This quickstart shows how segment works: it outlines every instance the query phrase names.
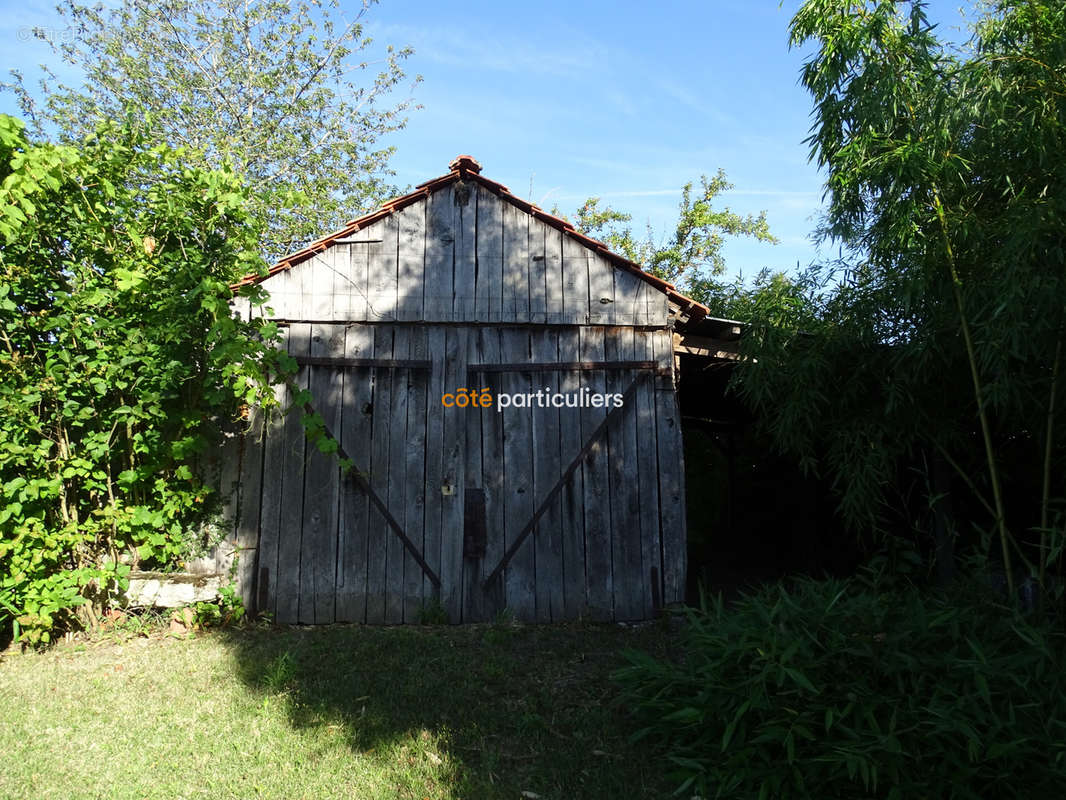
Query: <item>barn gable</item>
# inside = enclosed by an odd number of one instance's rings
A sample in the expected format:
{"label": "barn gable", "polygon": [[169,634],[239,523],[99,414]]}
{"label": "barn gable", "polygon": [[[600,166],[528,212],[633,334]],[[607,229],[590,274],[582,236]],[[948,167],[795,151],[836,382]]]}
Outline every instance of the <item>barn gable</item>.
{"label": "barn gable", "polygon": [[578,233],[567,221],[553,216],[511,194],[506,187],[482,177],[476,161],[462,155],[451,164],[451,172],[424,184],[276,264],[266,278],[248,277],[243,282],[261,281],[272,297],[269,309],[243,307],[241,312],[292,321],[517,323],[578,325],[665,326],[673,315],[703,316],[707,309],[678,293],[673,287],[612,252],[602,243]]}

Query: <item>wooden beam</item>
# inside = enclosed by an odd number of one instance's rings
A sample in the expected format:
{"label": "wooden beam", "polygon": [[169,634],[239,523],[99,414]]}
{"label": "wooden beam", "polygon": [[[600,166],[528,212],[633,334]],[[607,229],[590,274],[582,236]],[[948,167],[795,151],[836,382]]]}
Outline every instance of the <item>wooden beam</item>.
{"label": "wooden beam", "polygon": [[306,356],[296,356],[295,360],[299,366],[326,366],[342,368],[370,367],[408,369],[430,369],[433,363],[428,360],[356,358]]}
{"label": "wooden beam", "polygon": [[[497,329],[519,328],[523,329],[558,330],[560,326],[553,323],[508,323],[483,322],[475,320],[413,320],[415,325],[445,328],[468,328],[489,327]],[[372,326],[395,325],[396,320],[357,320],[326,318],[306,318],[302,316],[273,316],[268,319],[280,328],[284,328],[298,324],[331,324],[351,326],[356,325]],[[656,331],[665,329],[663,325],[654,324],[625,325],[636,331]]]}
{"label": "wooden beam", "polygon": [[488,364],[468,364],[468,373],[532,372],[569,371],[617,370],[624,369],[653,370],[657,367],[656,361],[580,361],[576,362],[550,362],[528,363],[524,362]]}
{"label": "wooden beam", "polygon": [[704,337],[675,333],[673,337],[675,356],[684,354],[711,358],[715,359],[736,361],[741,359],[738,342],[718,339],[709,337]]}

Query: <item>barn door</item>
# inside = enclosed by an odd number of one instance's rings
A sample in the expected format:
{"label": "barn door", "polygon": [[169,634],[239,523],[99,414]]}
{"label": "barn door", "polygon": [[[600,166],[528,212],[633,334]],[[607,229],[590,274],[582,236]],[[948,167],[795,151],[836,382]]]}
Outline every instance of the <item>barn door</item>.
{"label": "barn door", "polygon": [[427,551],[424,491],[426,416],[430,366],[399,364],[353,368],[354,405],[345,409],[355,419],[343,426],[339,437],[344,453],[355,465],[342,482],[338,536],[337,581],[337,621],[365,621],[369,623],[418,622],[424,602],[439,590],[438,570],[428,562],[440,559]]}
{"label": "barn door", "polygon": [[[295,324],[289,334],[289,351],[301,366],[293,388],[310,388],[312,409],[321,416],[329,434],[339,445],[339,454],[323,453],[305,441],[293,414],[268,437],[264,472],[263,505],[267,511],[261,532],[259,586],[264,608],[275,612],[278,622],[324,623],[342,621],[381,623],[417,621],[425,602],[439,590],[439,548],[427,547],[425,501],[427,408],[431,369],[424,336],[411,327],[313,326],[306,342]],[[338,468],[337,455],[354,465],[346,474]]]}
{"label": "barn door", "polygon": [[[523,619],[547,621],[588,617],[604,619],[646,619],[663,599],[674,600],[683,584],[684,533],[680,446],[666,338],[662,347],[639,331],[598,327],[545,328],[390,325],[300,325],[288,328],[288,351],[303,365],[293,389],[310,389],[315,407],[355,470],[344,476],[333,454],[324,455],[307,443],[297,413],[268,427],[263,449],[260,534],[256,565],[258,606],[282,622],[416,622],[439,603],[452,622],[490,619],[506,607]],[[512,404],[506,408],[443,407],[442,396],[459,388],[488,388],[495,395],[617,395],[625,398],[620,407]],[[288,389],[280,389],[284,406],[295,399]]]}
{"label": "barn door", "polygon": [[640,358],[633,332],[584,328],[579,332],[484,331],[481,338],[481,361],[468,364],[470,386],[490,387],[498,402],[478,412],[478,423],[468,428],[467,494],[464,557],[464,619],[490,619],[506,607],[521,619],[548,621],[588,616],[605,619],[646,618],[655,602],[659,569],[659,530],[654,408],[654,361]]}

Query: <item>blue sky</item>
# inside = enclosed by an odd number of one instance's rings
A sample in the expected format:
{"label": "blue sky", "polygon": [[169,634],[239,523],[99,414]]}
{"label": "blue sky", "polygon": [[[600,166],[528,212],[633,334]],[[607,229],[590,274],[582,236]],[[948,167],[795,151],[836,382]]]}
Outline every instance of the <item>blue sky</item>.
{"label": "blue sky", "polygon": [[[822,179],[807,159],[810,100],[797,81],[805,53],[787,49],[787,26],[799,0],[723,0],[661,3],[544,1],[537,3],[384,0],[369,11],[366,28],[379,45],[413,46],[408,72],[424,76],[412,96],[423,108],[411,114],[407,128],[389,139],[398,149],[392,163],[399,184],[414,184],[446,172],[449,160],[464,152],[481,161],[484,174],[549,210],[554,204],[569,213],[591,194],[632,215],[638,229],[649,223],[662,236],[675,218],[681,185],[722,168],[735,186],[721,201],[742,214],[766,210],[771,229],[781,242],[776,246],[744,241],[728,242],[725,253],[730,272],[750,276],[763,267],[790,270],[819,256],[809,237],[821,207]],[[52,2],[0,0],[0,73],[19,68],[31,79],[38,63],[47,63],[71,81],[46,44],[27,35],[35,25],[60,38],[66,34]],[[932,0],[929,13],[949,38],[959,38],[960,2]],[[17,112],[9,95],[0,95],[0,112]]]}

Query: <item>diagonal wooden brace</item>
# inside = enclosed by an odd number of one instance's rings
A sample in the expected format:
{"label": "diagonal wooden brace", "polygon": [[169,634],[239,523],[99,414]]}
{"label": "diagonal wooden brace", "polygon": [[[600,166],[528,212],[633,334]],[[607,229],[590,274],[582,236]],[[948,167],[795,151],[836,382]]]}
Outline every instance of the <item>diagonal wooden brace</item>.
{"label": "diagonal wooden brace", "polygon": [[[350,456],[344,449],[340,441],[323,421],[323,428],[326,435],[337,443],[337,454],[340,458],[350,462],[354,465],[347,471],[347,477],[351,479],[359,489],[365,493],[371,502],[383,516],[389,526],[421,568],[425,574],[436,588],[440,590],[441,584],[440,578],[431,567],[427,564],[422,555],[390,512],[385,504],[369,484]],[[306,413],[311,414],[317,413],[310,403],[305,403],[303,407]]]}
{"label": "diagonal wooden brace", "polygon": [[546,496],[530,520],[522,529],[497,565],[483,582],[483,589],[487,590],[507,565],[534,530],[543,515],[591,450],[594,445],[606,432],[612,420],[622,413],[635,392],[640,382],[653,373],[648,371],[639,373],[623,394],[622,402],[608,413],[595,430]]}

